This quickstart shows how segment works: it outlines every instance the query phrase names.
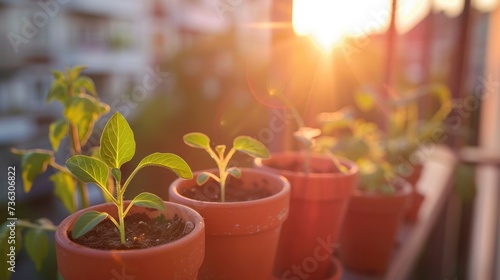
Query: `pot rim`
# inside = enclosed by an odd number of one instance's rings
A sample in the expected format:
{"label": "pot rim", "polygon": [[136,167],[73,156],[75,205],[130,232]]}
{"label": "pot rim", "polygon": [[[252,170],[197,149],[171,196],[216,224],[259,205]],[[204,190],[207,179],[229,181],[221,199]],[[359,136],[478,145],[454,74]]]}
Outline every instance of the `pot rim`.
{"label": "pot rim", "polygon": [[396,188],[396,192],[391,194],[384,194],[373,192],[364,191],[359,189],[360,188],[355,188],[352,195],[354,196],[363,197],[398,197],[410,195],[412,192],[412,187],[411,185],[406,179],[402,178],[398,178],[396,181],[397,185]]}
{"label": "pot rim", "polygon": [[[139,249],[115,250],[94,249],[76,243],[69,239],[67,232],[69,227],[73,224],[79,216],[86,212],[108,206],[114,206],[114,204],[110,202],[96,205],[80,210],[66,217],[59,225],[55,233],[55,242],[65,250],[74,252],[78,251],[82,254],[89,254],[98,257],[103,257],[111,254],[119,254],[122,256],[128,256],[144,254],[157,251],[163,251],[167,249],[175,249],[184,246],[185,243],[189,243],[195,241],[201,235],[203,235],[205,226],[204,220],[199,213],[187,206],[169,201],[163,201],[167,209],[164,211],[168,211],[168,207],[175,207],[188,214],[193,220],[189,219],[194,225],[194,229],[189,233],[183,237],[174,241],[161,245]],[[125,207],[132,201],[130,200],[125,201]]]}
{"label": "pot rim", "polygon": [[[284,169],[271,167],[263,163],[267,160],[272,160],[273,156],[277,156],[276,155],[302,158],[304,155],[304,153],[300,151],[283,151],[281,152],[277,152],[271,153],[271,158],[267,159],[256,158],[254,161],[254,165],[261,168],[268,170],[272,170],[277,173],[283,174],[285,176],[297,176],[301,177],[322,178],[338,178],[342,177],[353,176],[358,173],[358,167],[356,163],[350,160],[345,158],[339,157],[338,158],[344,166],[348,167],[350,173],[346,174],[341,172],[331,173],[316,173],[312,172],[306,175],[306,173],[302,171],[296,171],[296,172]],[[311,154],[311,160],[326,160],[330,161],[329,157],[319,154]]]}
{"label": "pot rim", "polygon": [[[254,206],[262,204],[266,204],[273,200],[280,199],[285,196],[289,194],[291,190],[289,181],[283,176],[264,170],[253,168],[239,168],[244,173],[259,173],[273,178],[276,180],[282,181],[282,189],[276,193],[266,197],[258,199],[247,201],[225,202],[216,202],[199,200],[186,197],[179,193],[178,187],[181,182],[186,180],[179,178],[176,179],[171,185],[169,189],[169,195],[172,196],[173,195],[179,199],[181,203],[191,205],[195,204],[200,205],[200,204],[208,206],[210,205],[215,207],[222,208],[248,207],[250,206],[254,207]],[[196,175],[202,172],[207,171],[212,171],[218,169],[207,169],[193,172],[193,179],[187,180],[195,180]]]}

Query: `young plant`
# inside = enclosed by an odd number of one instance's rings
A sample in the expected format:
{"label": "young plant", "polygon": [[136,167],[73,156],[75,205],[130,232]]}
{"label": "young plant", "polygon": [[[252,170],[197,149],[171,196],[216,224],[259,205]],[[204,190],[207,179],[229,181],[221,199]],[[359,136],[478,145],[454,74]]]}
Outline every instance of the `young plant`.
{"label": "young plant", "polygon": [[270,153],[264,144],[253,138],[248,136],[238,136],[233,141],[233,146],[226,155],[226,145],[217,145],[214,151],[210,145],[210,140],[208,136],[202,133],[196,132],[184,135],[183,139],[186,144],[191,147],[203,149],[214,159],[218,167],[218,175],[208,172],[203,172],[198,175],[196,179],[197,184],[201,186],[211,178],[220,184],[221,202],[225,202],[225,193],[226,181],[229,175],[237,178],[241,178],[241,170],[236,167],[228,167],[229,162],[236,151],[242,152],[252,157],[265,159],[270,157]]}
{"label": "young plant", "polygon": [[[149,166],[154,166],[163,167],[169,169],[182,178],[188,179],[192,178],[192,171],[184,160],[175,154],[165,153],[154,153],[143,158],[122,186],[122,182],[120,167],[125,163],[131,160],[135,153],[136,145],[133,132],[125,119],[121,114],[116,112],[108,122],[103,130],[100,142],[100,159],[81,155],[76,155],[67,160],[66,165],[72,174],[84,182],[96,184],[109,199],[116,205],[118,214],[118,221],[108,213],[93,211],[89,211],[81,215],[74,224],[72,231],[73,238],[77,238],[85,234],[106,218],[110,220],[118,229],[120,233],[120,238],[122,243],[126,243],[124,218],[133,205],[138,206],[164,210],[165,206],[161,198],[151,193],[145,192],[141,193],[134,198],[129,205],[125,208],[124,203],[124,194],[131,181],[137,172],[144,167]],[[115,194],[108,191],[108,175],[110,172],[115,180]]]}
{"label": "young plant", "polygon": [[334,153],[355,162],[359,168],[359,181],[358,188],[365,192],[382,193],[393,193],[395,190],[390,182],[394,181],[394,173],[393,169],[386,159],[385,151],[380,144],[380,132],[376,124],[358,120],[345,123],[341,123],[341,117],[346,111],[342,110],[334,113],[323,113],[318,117],[323,125],[322,129],[323,135],[317,139],[317,144],[316,149],[321,152]]}
{"label": "young plant", "polygon": [[[449,88],[441,84],[432,84],[419,87],[412,91],[404,92],[400,94],[391,91],[387,101],[382,100],[375,91],[363,90],[358,91],[355,95],[355,100],[358,107],[361,111],[366,112],[372,111],[376,107],[384,111],[387,117],[387,124],[380,129],[384,131],[385,136],[383,140],[389,162],[393,164],[398,162],[402,157],[406,159],[418,149],[420,144],[431,138],[436,131],[444,131],[446,127],[444,121],[454,107]],[[419,114],[419,101],[425,97],[431,97],[439,102],[439,107],[431,116]]]}
{"label": "young plant", "polygon": [[[48,138],[52,149],[35,149],[23,150],[12,148],[11,152],[21,157],[21,177],[25,193],[29,193],[32,189],[35,179],[51,168],[56,171],[50,178],[54,185],[54,195],[59,199],[66,210],[70,213],[89,206],[89,199],[86,185],[73,176],[68,169],[57,162],[55,154],[62,149],[61,144],[66,138],[69,145],[69,155],[81,154],[91,135],[95,123],[105,114],[109,111],[109,106],[99,100],[93,81],[88,77],[80,74],[86,68],[80,65],[72,68],[67,68],[63,71],[55,70],[51,72],[54,78],[45,102],[50,103],[54,101],[61,103],[63,107],[62,116],[49,126]],[[48,233],[55,232],[57,227],[49,219],[41,218],[35,221],[31,221],[19,219],[16,223],[17,238],[16,242],[24,240],[26,251],[38,271],[42,270],[42,265],[49,252],[49,242]],[[8,236],[7,221],[0,227],[0,248],[8,248],[12,241]],[[0,279],[9,279],[9,270],[5,267],[6,263],[1,263],[0,268]],[[22,248],[18,242],[16,248]]]}
{"label": "young plant", "polygon": [[[321,135],[321,129],[306,126],[301,116],[298,111],[289,99],[284,96],[281,91],[274,89],[269,90],[269,94],[276,97],[289,109],[291,113],[296,122],[298,128],[293,134],[296,139],[301,142],[303,146],[304,158],[304,162],[303,169],[305,174],[310,174],[310,160],[311,154],[314,149],[316,145],[316,138]],[[337,157],[332,153],[329,150],[321,151],[321,152],[326,154],[330,158],[337,169],[343,173],[347,173],[348,171],[346,167],[342,165]]]}
{"label": "young plant", "polygon": [[297,130],[293,133],[294,137],[302,143],[304,148],[303,150],[304,152],[304,173],[308,174],[310,171],[310,155],[313,147],[315,143],[315,138],[321,134],[321,130],[314,128],[305,126],[305,124],[301,116],[298,111],[289,99],[284,96],[280,90],[274,89],[270,89],[269,92],[270,95],[278,98],[290,111],[297,125]]}
{"label": "young plant", "polygon": [[84,208],[90,206],[86,187],[82,182],[75,179],[64,166],[57,163],[54,155],[59,149],[61,143],[65,138],[69,139],[70,155],[82,154],[82,150],[91,136],[94,125],[100,118],[109,111],[109,106],[99,101],[93,81],[88,76],[79,76],[85,67],[77,66],[64,72],[55,70],[52,72],[54,79],[46,100],[47,104],[56,100],[63,105],[63,117],[50,124],[48,137],[53,150],[37,149],[25,150],[11,149],[13,153],[21,156],[22,179],[25,193],[30,192],[34,181],[37,177],[47,171],[47,166],[53,167],[57,172],[49,178],[55,184],[55,195],[60,199],[67,210],[72,213],[78,209],[77,196],[80,200],[80,206]]}

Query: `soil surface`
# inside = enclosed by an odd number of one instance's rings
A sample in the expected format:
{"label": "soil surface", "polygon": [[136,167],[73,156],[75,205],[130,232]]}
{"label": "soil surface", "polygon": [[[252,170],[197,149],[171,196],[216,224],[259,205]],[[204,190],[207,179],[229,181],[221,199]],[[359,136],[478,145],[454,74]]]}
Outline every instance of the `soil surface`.
{"label": "soil surface", "polygon": [[[270,196],[274,194],[265,188],[270,183],[265,179],[252,182],[250,186],[243,188],[243,181],[233,177],[229,177],[225,189],[225,202],[236,202],[256,200]],[[180,190],[180,194],[186,197],[200,201],[217,202],[221,202],[220,191],[220,185],[211,178],[209,181],[201,186],[196,185],[196,184],[189,188],[183,189]]]}
{"label": "soil surface", "polygon": [[143,213],[135,213],[125,216],[125,230],[126,244],[121,243],[118,228],[108,219],[104,220],[86,234],[76,239],[71,238],[71,231],[68,232],[68,237],[73,241],[81,245],[95,249],[110,250],[116,249],[117,250],[140,249],[161,245],[180,239],[192,231],[195,228],[192,222],[184,220],[176,215],[171,219],[167,219],[162,215],[152,219]]}
{"label": "soil surface", "polygon": [[[304,163],[303,161],[293,160],[295,161],[285,163],[281,163],[281,161],[278,165],[277,163],[271,161],[266,165],[268,166],[275,169],[285,170],[293,172],[304,172]],[[340,171],[332,164],[327,165],[329,166],[311,166],[311,173],[340,173]]]}

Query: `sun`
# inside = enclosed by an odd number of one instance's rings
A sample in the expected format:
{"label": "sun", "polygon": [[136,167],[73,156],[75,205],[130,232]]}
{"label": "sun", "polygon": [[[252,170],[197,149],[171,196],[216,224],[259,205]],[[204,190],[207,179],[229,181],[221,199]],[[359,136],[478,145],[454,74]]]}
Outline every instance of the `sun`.
{"label": "sun", "polygon": [[366,36],[368,33],[383,30],[387,25],[389,14],[390,5],[388,0],[373,0],[369,1],[357,0],[342,1],[328,0],[293,0],[293,7],[292,20],[295,33],[300,36],[308,36],[320,47],[325,50],[330,50],[336,45],[340,43],[345,36]]}

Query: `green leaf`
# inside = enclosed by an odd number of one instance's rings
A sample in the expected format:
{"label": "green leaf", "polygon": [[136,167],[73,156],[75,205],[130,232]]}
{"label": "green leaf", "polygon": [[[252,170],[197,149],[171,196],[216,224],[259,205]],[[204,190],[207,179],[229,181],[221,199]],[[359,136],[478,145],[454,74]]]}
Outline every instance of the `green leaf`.
{"label": "green leaf", "polygon": [[185,135],[184,135],[183,139],[185,144],[192,147],[196,148],[209,149],[210,147],[210,140],[208,136],[202,133],[196,132],[192,133],[189,133]]}
{"label": "green leaf", "polygon": [[229,174],[236,178],[241,178],[241,171],[240,169],[235,167],[232,167],[227,170],[228,174]]}
{"label": "green leaf", "polygon": [[49,103],[53,101],[54,100],[60,101],[61,103],[65,104],[69,97],[68,88],[67,82],[64,80],[55,80],[52,84],[45,102]]}
{"label": "green leaf", "polygon": [[75,182],[72,176],[63,172],[59,172],[49,177],[51,178],[49,179],[54,183],[55,187],[55,195],[60,199],[64,206],[68,211],[70,213],[74,213],[77,209],[76,193],[76,189]]}
{"label": "green leaf", "polygon": [[208,181],[210,177],[210,173],[206,172],[203,172],[199,174],[198,175],[196,178],[196,183],[200,186],[204,184]]}
{"label": "green leaf", "polygon": [[88,68],[85,66],[78,65],[78,66],[73,67],[70,72],[70,79],[73,81],[75,81],[84,69]]}
{"label": "green leaf", "polygon": [[84,76],[77,78],[73,83],[73,87],[75,91],[75,93],[81,93],[84,91],[94,96],[98,96],[97,95],[94,82],[90,78],[86,76]]}
{"label": "green leaf", "polygon": [[39,271],[41,270],[43,262],[48,252],[48,238],[45,232],[41,230],[31,229],[26,231],[25,240],[25,246],[28,254],[31,259],[35,264],[36,269]]}
{"label": "green leaf", "polygon": [[61,141],[67,135],[68,129],[67,121],[63,119],[59,119],[51,124],[49,128],[49,139],[51,143],[52,147],[55,152],[57,152]]}
{"label": "green leaf", "polygon": [[364,138],[360,138],[355,136],[342,136],[337,139],[337,141],[332,148],[332,152],[333,152],[338,156],[347,158],[355,161],[362,158],[369,158],[371,153],[375,151],[369,145]]}
{"label": "green leaf", "polygon": [[142,159],[136,168],[137,170],[146,166],[155,166],[167,168],[174,172],[180,177],[184,179],[189,179],[193,178],[192,172],[188,164],[180,157],[174,154],[168,153],[154,153],[149,155]]}
{"label": "green leaf", "polygon": [[268,158],[270,157],[270,153],[268,149],[266,148],[264,144],[253,138],[248,136],[239,136],[234,139],[233,143],[233,147],[237,150],[245,153],[253,157],[264,158]]}
{"label": "green leaf", "polygon": [[108,176],[109,172],[108,167],[105,163],[98,159],[86,156],[80,155],[76,155],[67,160],[66,165],[67,167],[77,178],[86,183],[92,182],[97,184],[101,188],[106,188],[108,180]]}
{"label": "green leaf", "polygon": [[159,210],[165,210],[165,207],[166,208],[162,199],[156,195],[152,193],[147,192],[143,192],[138,195],[132,200],[131,204],[142,207],[151,208]]}
{"label": "green leaf", "polygon": [[359,185],[361,189],[366,190],[377,190],[382,189],[383,186],[386,185],[386,172],[384,168],[381,164],[372,162],[374,161],[364,159],[356,161],[359,167],[360,172],[359,177]]}
{"label": "green leaf", "polygon": [[76,127],[78,131],[78,135],[80,142],[82,146],[86,143],[92,132],[95,123],[101,115],[106,114],[109,110],[109,106],[88,95],[77,95],[71,97],[68,101],[64,111],[64,116],[72,125]]}
{"label": "green leaf", "polygon": [[120,168],[121,165],[131,160],[135,153],[136,145],[133,132],[126,120],[119,112],[116,112],[107,123],[102,134],[100,142],[100,155],[102,160],[109,166],[113,168]]}
{"label": "green leaf", "polygon": [[364,112],[367,112],[373,109],[375,105],[375,99],[372,93],[365,91],[357,91],[354,96],[354,100],[359,109]]}
{"label": "green leaf", "polygon": [[324,112],[317,115],[316,119],[322,126],[322,133],[328,133],[339,129],[343,129],[347,128],[353,124],[355,120],[352,110],[349,108],[344,108],[334,112]]}
{"label": "green leaf", "polygon": [[37,176],[45,172],[49,163],[53,157],[53,153],[51,151],[39,150],[33,150],[22,154],[21,162],[22,174],[22,178],[24,186],[24,190],[26,193],[30,191],[34,181]]}
{"label": "green leaf", "polygon": [[[0,225],[0,254],[5,258],[7,258],[7,261],[1,261],[0,264],[0,278],[3,279],[9,279],[11,272],[7,269],[12,266],[8,263],[10,256],[7,255],[11,253],[10,252],[11,246],[15,247],[19,247],[18,246],[17,244],[9,244],[9,239],[10,229],[7,227],[9,223],[9,221],[7,221]],[[18,242],[17,237],[21,235],[16,235],[16,243]],[[16,262],[15,260],[14,263]]]}
{"label": "green leaf", "polygon": [[122,181],[121,180],[121,173],[120,169],[114,168],[112,168],[111,172],[113,176],[114,179],[118,182]]}
{"label": "green leaf", "polygon": [[82,236],[91,230],[98,224],[104,220],[109,216],[109,214],[104,212],[91,211],[87,212],[86,212],[79,217],[73,226],[72,232],[72,236],[74,239],[78,238]]}
{"label": "green leaf", "polygon": [[65,78],[64,73],[61,71],[57,70],[53,70],[51,71],[53,76],[56,81],[64,80]]}

